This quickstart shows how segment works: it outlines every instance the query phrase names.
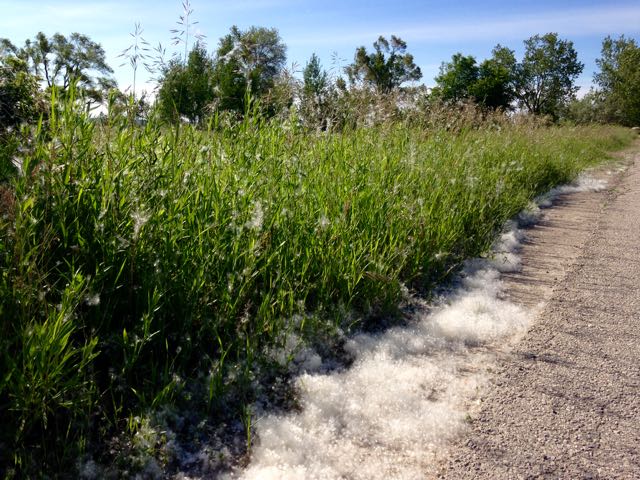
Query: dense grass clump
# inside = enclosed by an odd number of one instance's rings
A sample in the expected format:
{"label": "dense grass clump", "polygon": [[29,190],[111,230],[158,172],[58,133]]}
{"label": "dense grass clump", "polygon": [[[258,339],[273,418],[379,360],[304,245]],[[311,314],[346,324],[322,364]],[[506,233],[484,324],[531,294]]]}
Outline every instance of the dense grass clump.
{"label": "dense grass clump", "polygon": [[[294,125],[277,125],[250,118],[241,123],[223,128],[214,121],[205,132],[185,125],[166,130],[152,120],[145,127],[133,127],[124,119],[111,119],[102,126],[69,106],[52,115],[21,158],[21,173],[2,187],[0,261],[0,413],[4,422],[0,438],[0,469],[7,473],[68,471],[78,453],[128,428],[135,434],[138,415],[170,405],[186,405],[213,418],[251,401],[251,382],[275,361],[266,352],[279,348],[289,332],[311,343],[329,331],[369,325],[394,311],[405,287],[425,291],[468,257],[484,253],[502,224],[537,195],[602,159],[605,151],[621,147],[632,138],[625,130],[610,127],[548,128],[510,125],[451,132],[398,125],[321,134],[298,131]],[[231,394],[239,406],[227,404]]]}

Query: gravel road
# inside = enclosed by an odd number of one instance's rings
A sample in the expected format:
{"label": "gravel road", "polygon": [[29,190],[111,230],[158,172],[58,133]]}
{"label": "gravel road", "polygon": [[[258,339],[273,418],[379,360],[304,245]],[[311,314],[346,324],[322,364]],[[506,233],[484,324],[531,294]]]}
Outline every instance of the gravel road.
{"label": "gravel road", "polygon": [[510,354],[504,356],[479,409],[472,413],[470,427],[442,464],[436,477],[451,479],[483,478],[492,479],[640,479],[640,141],[622,157],[630,167],[625,173],[608,173],[609,187],[601,192],[584,192],[561,196],[559,208],[548,209],[542,222],[528,232],[528,241],[523,252],[523,271],[505,278],[507,294],[518,302],[532,307],[543,304],[535,323]]}

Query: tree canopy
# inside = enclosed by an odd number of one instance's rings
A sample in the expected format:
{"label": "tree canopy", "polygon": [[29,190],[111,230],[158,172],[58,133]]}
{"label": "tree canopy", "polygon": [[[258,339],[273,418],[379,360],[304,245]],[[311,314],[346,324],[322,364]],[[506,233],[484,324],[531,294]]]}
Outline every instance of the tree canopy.
{"label": "tree canopy", "polygon": [[247,31],[242,31],[234,25],[228,34],[220,39],[215,62],[214,77],[220,109],[243,111],[245,106],[244,101],[247,90],[255,97],[260,97],[271,89],[277,76],[282,72],[286,59],[286,46],[282,41],[276,29],[252,26]]}
{"label": "tree canopy", "polygon": [[476,60],[473,56],[465,56],[460,53],[457,53],[452,56],[452,60],[441,65],[439,74],[435,79],[438,86],[434,90],[435,95],[447,101],[451,101],[456,102],[465,99],[471,98],[474,85],[478,82],[479,70]]}
{"label": "tree canopy", "polygon": [[308,97],[320,97],[325,93],[328,86],[328,77],[327,72],[322,69],[318,56],[314,52],[303,70],[303,94]]}
{"label": "tree canopy", "polygon": [[575,81],[582,72],[584,65],[578,61],[576,52],[571,41],[559,39],[557,33],[548,33],[542,36],[536,35],[524,41],[525,47],[525,53],[522,62],[518,64],[515,77],[516,97],[521,107],[534,114],[545,114],[557,119],[562,110],[574,96],[579,88],[575,85]]}
{"label": "tree canopy", "polygon": [[364,46],[359,47],[356,51],[353,63],[345,68],[351,83],[360,82],[375,88],[380,92],[387,93],[399,87],[405,82],[419,80],[422,76],[421,70],[414,62],[413,55],[406,53],[407,45],[401,38],[392,35],[390,41],[381,35],[373,45],[374,51],[369,54]]}
{"label": "tree canopy", "polygon": [[514,88],[516,67],[517,65],[515,55],[513,51],[498,44],[492,51],[492,57],[483,61],[480,65],[478,71],[478,78],[475,84],[472,88],[472,92],[476,102],[486,107],[495,109],[500,108],[507,110],[511,108],[515,96],[515,92]]}
{"label": "tree canopy", "polygon": [[176,121],[181,117],[185,117],[192,123],[200,123],[205,116],[207,106],[213,102],[215,97],[213,82],[213,62],[209,57],[205,48],[200,43],[196,43],[188,56],[186,65],[177,60],[171,61],[166,68],[162,78],[157,100],[159,112],[167,120]]}
{"label": "tree canopy", "polygon": [[640,124],[640,49],[635,41],[622,36],[617,39],[606,37],[602,45],[601,56],[596,62],[600,70],[595,74],[594,79],[599,88],[598,92],[605,120],[619,122],[625,125],[636,126]]}
{"label": "tree canopy", "polygon": [[25,62],[28,71],[43,81],[50,88],[55,86],[65,92],[73,82],[79,90],[87,96],[88,104],[101,102],[108,90],[115,87],[115,82],[110,76],[113,71],[106,62],[106,55],[104,49],[97,43],[92,41],[88,36],[73,32],[68,38],[58,32],[50,38],[40,31],[33,40],[26,40],[24,46],[17,47],[7,39],[0,39],[1,56],[5,57],[12,56]]}
{"label": "tree canopy", "polygon": [[494,49],[492,58],[484,60],[479,66],[473,56],[465,56],[460,53],[453,55],[451,62],[443,63],[440,69],[440,73],[436,78],[437,85],[432,93],[437,97],[449,102],[456,102],[469,99],[484,107],[510,109],[514,96],[513,86],[516,61],[513,51],[498,45]]}
{"label": "tree canopy", "polygon": [[20,59],[11,57],[0,59],[0,136],[5,132],[18,126],[35,120],[43,111],[38,86],[38,81],[36,77],[28,72],[26,63]]}

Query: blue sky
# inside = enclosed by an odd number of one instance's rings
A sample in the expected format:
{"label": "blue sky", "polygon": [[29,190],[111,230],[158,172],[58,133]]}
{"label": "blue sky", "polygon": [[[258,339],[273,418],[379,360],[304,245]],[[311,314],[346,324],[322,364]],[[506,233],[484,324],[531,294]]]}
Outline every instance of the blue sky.
{"label": "blue sky", "polygon": [[[198,31],[205,35],[208,49],[214,49],[220,37],[228,32],[230,26],[236,24],[242,29],[254,25],[277,28],[287,47],[288,64],[301,69],[312,53],[316,51],[326,68],[337,74],[339,69],[351,61],[356,47],[364,45],[369,48],[378,35],[398,35],[408,43],[408,48],[423,71],[422,83],[431,85],[441,63],[457,52],[474,55],[480,60],[489,56],[494,45],[500,43],[513,49],[521,57],[523,40],[536,33],[557,32],[562,37],[573,41],[585,69],[578,82],[585,90],[590,86],[602,39],[607,35],[618,36],[622,34],[640,40],[640,2],[622,1],[569,0],[559,1],[542,0],[478,1],[359,0],[355,1],[317,0],[191,0]],[[75,31],[86,34],[103,46],[121,88],[126,88],[132,81],[131,67],[118,67],[123,60],[116,57],[130,42],[134,23],[139,21],[144,29],[143,36],[153,45],[161,42],[171,50],[169,30],[175,27],[182,8],[180,0],[84,1],[0,1],[0,37],[6,37],[18,44],[42,31],[49,35],[58,32],[66,35]],[[144,82],[147,75],[139,72],[139,88],[151,88]]]}

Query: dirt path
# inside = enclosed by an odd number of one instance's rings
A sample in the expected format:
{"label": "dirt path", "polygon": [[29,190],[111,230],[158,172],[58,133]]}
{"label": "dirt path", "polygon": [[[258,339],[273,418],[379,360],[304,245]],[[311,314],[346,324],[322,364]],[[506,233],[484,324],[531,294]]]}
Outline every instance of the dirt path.
{"label": "dirt path", "polygon": [[478,411],[472,414],[470,430],[451,451],[438,476],[450,479],[481,478],[501,479],[536,478],[589,479],[640,478],[640,141],[623,155],[623,160],[633,165],[624,173],[608,173],[609,188],[601,192],[584,192],[565,195],[559,198],[560,208],[548,209],[541,223],[527,231],[527,244],[523,251],[523,271],[505,278],[507,295],[515,301],[531,307],[544,303],[535,323],[510,354],[503,358]]}

